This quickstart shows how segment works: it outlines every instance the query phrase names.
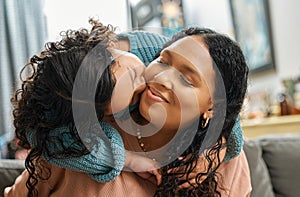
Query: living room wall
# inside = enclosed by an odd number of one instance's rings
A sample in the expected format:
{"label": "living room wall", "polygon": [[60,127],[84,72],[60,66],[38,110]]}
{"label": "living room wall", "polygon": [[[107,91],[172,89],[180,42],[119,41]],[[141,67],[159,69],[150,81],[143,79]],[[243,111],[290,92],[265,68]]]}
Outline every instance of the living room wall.
{"label": "living room wall", "polygon": [[[273,39],[274,50],[276,69],[275,71],[261,73],[250,77],[250,81],[249,92],[266,91],[270,91],[274,94],[276,94],[282,90],[281,80],[284,79],[300,76],[300,65],[299,61],[300,41],[300,15],[299,13],[300,1],[296,0],[288,0],[284,1],[280,0],[269,0],[270,17],[272,29],[271,27]],[[197,24],[215,29],[228,34],[228,35],[233,36],[233,28],[229,3],[229,0],[212,0],[208,1],[202,0],[184,0],[185,17],[188,24]]]}
{"label": "living room wall", "polygon": [[[300,64],[298,60],[298,54],[300,50],[300,25],[300,15],[298,9],[300,6],[300,1],[296,0],[269,0],[270,18],[275,58],[276,70],[257,74],[250,77],[250,81],[249,92],[266,91],[271,91],[274,95],[282,90],[281,79],[292,78],[300,75]],[[87,17],[95,16],[105,23],[109,23],[120,27],[120,30],[126,30],[130,23],[128,20],[128,8],[127,4],[128,0],[111,0],[104,3],[96,0],[76,1],[66,0],[62,1],[56,0],[46,0],[45,10],[48,22],[48,38],[53,40],[61,30],[68,28],[76,28],[88,26]],[[231,0],[183,0],[183,7],[185,16],[186,24],[191,25],[196,24],[202,26],[208,27],[227,34],[234,38],[234,33],[229,2]],[[72,3],[72,9],[68,9],[68,15],[64,9],[69,6]]]}
{"label": "living room wall", "polygon": [[[276,66],[276,70],[262,73],[250,77],[249,93],[264,91],[268,91],[275,95],[282,90],[281,80],[300,76],[300,64],[298,59],[300,48],[300,15],[298,10],[300,6],[300,0],[268,0],[269,2],[272,31]],[[81,27],[89,27],[87,20],[90,16],[98,18],[104,23],[120,27],[121,31],[127,30],[130,23],[128,19],[128,0],[112,0],[108,1],[90,0],[81,1],[63,0],[44,0],[44,11],[46,15],[47,23],[47,39],[44,41],[55,41],[61,30],[72,29],[77,29]],[[227,34],[233,38],[233,28],[229,3],[229,0],[183,0],[183,6],[187,25],[195,24],[212,28]],[[8,129],[7,132],[11,134],[8,138],[12,137],[13,129]],[[30,52],[30,56],[34,54],[34,52]],[[11,114],[5,114],[8,118]]]}
{"label": "living room wall", "polygon": [[78,1],[68,0],[45,0],[44,12],[47,18],[48,36],[48,40],[56,40],[58,35],[60,31],[68,29],[76,29],[84,27],[90,28],[88,21],[89,17],[93,17],[99,20],[105,24],[112,24],[113,26],[117,26],[121,29],[127,29],[128,24],[127,9],[127,4],[126,0],[111,0],[107,1],[91,0]]}

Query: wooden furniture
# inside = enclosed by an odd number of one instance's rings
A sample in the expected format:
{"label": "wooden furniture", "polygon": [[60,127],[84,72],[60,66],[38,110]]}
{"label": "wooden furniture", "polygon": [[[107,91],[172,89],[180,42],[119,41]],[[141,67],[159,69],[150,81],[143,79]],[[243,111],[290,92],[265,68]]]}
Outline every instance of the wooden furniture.
{"label": "wooden furniture", "polygon": [[246,138],[251,139],[262,136],[266,135],[281,134],[291,134],[293,133],[300,134],[300,115],[288,115],[284,116],[277,116],[265,118],[261,118],[244,120],[241,121],[241,125],[243,129],[243,133]]}

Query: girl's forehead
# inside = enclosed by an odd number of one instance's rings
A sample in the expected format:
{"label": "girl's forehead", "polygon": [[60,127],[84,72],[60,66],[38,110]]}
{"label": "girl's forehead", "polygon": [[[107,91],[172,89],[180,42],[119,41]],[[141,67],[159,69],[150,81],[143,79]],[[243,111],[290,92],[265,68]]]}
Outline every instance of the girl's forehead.
{"label": "girl's forehead", "polygon": [[114,49],[112,52],[115,62],[115,63],[111,65],[111,69],[112,73],[113,74],[116,81],[122,76],[128,74],[126,75],[130,74],[133,75],[133,72],[137,72],[134,70],[141,70],[145,69],[145,66],[141,60],[135,55],[128,52],[118,50]]}
{"label": "girl's forehead", "polygon": [[113,49],[112,52],[113,57],[115,61],[119,63],[119,67],[133,67],[143,65],[143,63],[137,56],[133,54],[128,52],[115,49]]}

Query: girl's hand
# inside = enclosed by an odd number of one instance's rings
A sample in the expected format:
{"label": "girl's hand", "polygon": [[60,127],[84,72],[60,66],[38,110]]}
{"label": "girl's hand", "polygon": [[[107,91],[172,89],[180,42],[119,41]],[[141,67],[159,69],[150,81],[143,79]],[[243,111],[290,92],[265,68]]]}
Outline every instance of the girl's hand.
{"label": "girl's hand", "polygon": [[158,185],[160,184],[162,179],[162,175],[161,175],[158,163],[155,161],[146,157],[141,156],[130,151],[126,151],[126,158],[125,165],[123,170],[132,171],[144,179],[146,179],[155,184]]}

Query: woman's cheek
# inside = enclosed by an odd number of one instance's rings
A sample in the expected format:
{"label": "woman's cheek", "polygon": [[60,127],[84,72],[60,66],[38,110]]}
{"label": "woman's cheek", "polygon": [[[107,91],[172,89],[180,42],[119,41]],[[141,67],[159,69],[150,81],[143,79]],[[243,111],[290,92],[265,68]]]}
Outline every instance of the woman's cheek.
{"label": "woman's cheek", "polygon": [[146,81],[148,81],[152,80],[154,77],[156,75],[160,73],[164,70],[162,66],[161,66],[157,63],[155,61],[151,63],[150,63],[146,69],[145,68],[144,77]]}

